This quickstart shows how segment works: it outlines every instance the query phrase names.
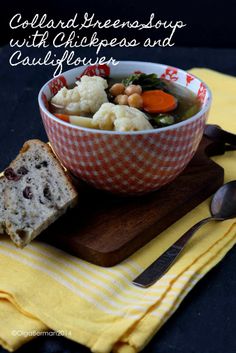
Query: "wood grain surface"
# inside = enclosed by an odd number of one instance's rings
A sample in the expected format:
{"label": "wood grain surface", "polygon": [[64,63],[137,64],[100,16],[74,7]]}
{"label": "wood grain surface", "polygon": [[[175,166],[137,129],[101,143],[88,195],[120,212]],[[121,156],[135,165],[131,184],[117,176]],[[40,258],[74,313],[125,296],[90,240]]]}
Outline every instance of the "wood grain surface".
{"label": "wood grain surface", "polygon": [[137,197],[119,197],[95,190],[85,185],[80,186],[80,199],[78,207],[69,212],[42,234],[41,239],[85,260],[101,266],[112,266],[122,261],[144,245],[215,192],[223,184],[224,170],[210,159],[209,156],[224,153],[222,145],[214,142],[204,137],[195,156],[182,174],[169,184],[154,192],[147,195]]}

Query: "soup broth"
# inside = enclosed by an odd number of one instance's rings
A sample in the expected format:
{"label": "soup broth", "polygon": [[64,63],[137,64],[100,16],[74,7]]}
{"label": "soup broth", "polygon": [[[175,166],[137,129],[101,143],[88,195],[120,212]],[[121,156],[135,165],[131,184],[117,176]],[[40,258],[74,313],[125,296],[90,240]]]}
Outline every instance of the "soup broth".
{"label": "soup broth", "polygon": [[[199,112],[201,108],[201,102],[191,90],[176,83],[160,78],[155,74],[150,74],[136,73],[126,77],[119,77],[107,78],[84,76],[68,89],[64,87],[50,100],[50,111],[60,119],[79,126],[105,130],[128,131],[134,131],[160,128],[172,125],[178,123],[191,117]],[[123,126],[121,119],[123,119]]]}
{"label": "soup broth", "polygon": [[[196,94],[187,88],[181,85],[165,79],[160,78],[159,80],[163,83],[163,90],[173,95],[177,100],[177,107],[171,111],[167,113],[153,114],[146,112],[145,113],[154,128],[158,128],[174,124],[185,120],[193,116],[199,112],[201,108],[201,103]],[[124,81],[126,78],[121,76],[117,77],[108,79],[109,88],[113,86],[115,83]],[[109,100],[113,101],[111,96]]]}

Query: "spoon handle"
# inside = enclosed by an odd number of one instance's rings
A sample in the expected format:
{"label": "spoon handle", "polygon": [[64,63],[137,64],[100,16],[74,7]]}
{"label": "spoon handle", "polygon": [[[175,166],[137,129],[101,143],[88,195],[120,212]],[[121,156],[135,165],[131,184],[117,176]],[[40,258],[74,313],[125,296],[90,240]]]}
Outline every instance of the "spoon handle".
{"label": "spoon handle", "polygon": [[200,221],[194,225],[185,233],[168,249],[143,272],[135,279],[133,280],[133,284],[143,287],[148,287],[153,284],[164,275],[167,270],[169,269],[185,246],[187,242],[198,229],[203,225],[211,221],[216,219],[212,217],[208,217]]}

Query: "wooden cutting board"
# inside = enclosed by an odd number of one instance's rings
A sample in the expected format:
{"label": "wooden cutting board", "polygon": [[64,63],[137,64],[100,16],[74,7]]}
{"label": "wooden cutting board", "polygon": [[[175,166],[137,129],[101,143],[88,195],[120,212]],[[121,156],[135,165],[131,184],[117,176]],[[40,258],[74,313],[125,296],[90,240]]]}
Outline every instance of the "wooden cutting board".
{"label": "wooden cutting board", "polygon": [[64,216],[41,235],[41,239],[74,255],[88,261],[101,266],[112,266],[122,261],[144,245],[211,195],[223,184],[224,169],[209,159],[209,155],[224,154],[223,146],[204,137],[193,159],[181,175],[168,185],[153,193],[137,197],[119,197],[95,190],[85,185],[81,186],[79,206],[74,209]]}

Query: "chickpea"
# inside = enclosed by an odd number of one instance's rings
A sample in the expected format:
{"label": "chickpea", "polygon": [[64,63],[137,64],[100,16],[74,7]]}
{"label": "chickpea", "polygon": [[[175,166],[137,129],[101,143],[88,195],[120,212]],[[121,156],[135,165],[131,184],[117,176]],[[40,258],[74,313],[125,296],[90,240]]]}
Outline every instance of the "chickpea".
{"label": "chickpea", "polygon": [[142,89],[140,85],[136,85],[130,84],[132,85],[127,86],[125,90],[125,94],[127,94],[129,96],[135,93],[139,94],[139,96],[142,92]]}
{"label": "chickpea", "polygon": [[115,103],[121,105],[128,105],[128,97],[127,95],[123,95],[121,94],[117,96],[116,97],[114,100]]}
{"label": "chickpea", "polygon": [[125,88],[124,84],[120,83],[117,83],[113,85],[112,86],[109,91],[112,96],[116,96],[120,95],[124,93]]}
{"label": "chickpea", "polygon": [[143,107],[143,101],[142,97],[138,94],[136,93],[134,93],[128,97],[128,103],[130,107],[133,107],[139,109]]}

